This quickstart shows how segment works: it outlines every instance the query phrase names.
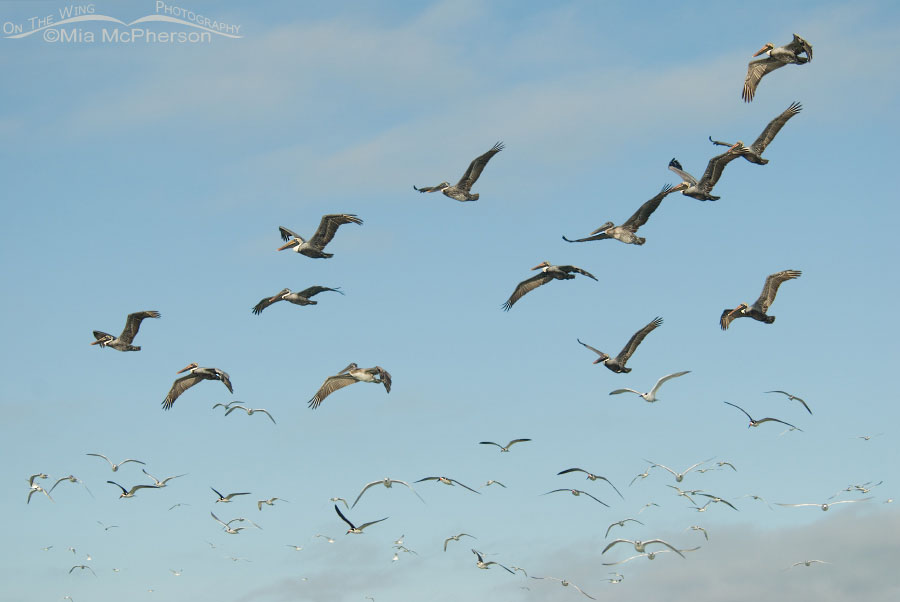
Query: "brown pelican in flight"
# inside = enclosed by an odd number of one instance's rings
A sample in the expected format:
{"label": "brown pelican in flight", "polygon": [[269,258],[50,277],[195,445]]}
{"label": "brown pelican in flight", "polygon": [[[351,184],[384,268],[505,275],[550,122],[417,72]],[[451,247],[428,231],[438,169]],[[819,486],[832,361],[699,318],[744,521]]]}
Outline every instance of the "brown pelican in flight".
{"label": "brown pelican in flight", "polygon": [[182,393],[202,380],[221,380],[228,390],[233,393],[233,389],[228,374],[216,368],[198,367],[198,363],[192,363],[176,373],[190,372],[188,374],[175,380],[170,390],[162,404],[164,410],[169,410],[177,399]]}
{"label": "brown pelican in flight", "polygon": [[621,226],[614,226],[613,222],[609,221],[596,229],[587,237],[573,240],[563,236],[562,238],[568,242],[582,242],[607,239],[615,239],[627,244],[644,245],[646,238],[636,236],[636,231],[647,222],[651,214],[656,210],[663,199],[669,194],[675,190],[671,185],[666,184],[657,195],[647,201],[629,218]]}
{"label": "brown pelican in flight", "polygon": [[703,175],[699,181],[683,169],[680,163],[674,157],[667,166],[682,179],[682,183],[672,188],[670,192],[681,191],[685,195],[703,201],[715,201],[721,198],[710,193],[719,179],[726,165],[741,155],[746,149],[739,141],[723,153],[715,156],[710,159]]}
{"label": "brown pelican in flight", "polygon": [[576,273],[586,276],[596,281],[598,279],[588,272],[580,268],[570,265],[553,265],[546,261],[530,269],[535,270],[541,269],[541,273],[519,283],[509,298],[502,306],[506,312],[523,296],[534,289],[555,279],[562,280],[574,279]]}
{"label": "brown pelican in flight", "polygon": [[771,316],[766,313],[774,300],[780,284],[788,280],[800,277],[802,272],[798,270],[784,270],[767,276],[762,292],[758,299],[751,305],[744,303],[733,309],[725,309],[720,318],[720,325],[723,331],[727,329],[732,321],[738,318],[747,317],[769,324],[775,322],[775,316]]}
{"label": "brown pelican in flight", "polygon": [[804,432],[800,429],[791,424],[781,420],[769,417],[761,419],[755,419],[750,416],[748,412],[739,406],[730,402],[724,401],[724,403],[732,406],[738,409],[746,415],[749,420],[748,428],[753,427],[757,427],[761,424],[770,421],[772,421],[780,423],[802,432]]}
{"label": "brown pelican in flight", "polygon": [[324,248],[333,238],[339,226],[351,223],[362,225],[363,221],[354,214],[329,214],[323,216],[317,229],[309,240],[305,240],[294,232],[284,227],[279,227],[282,240],[287,242],[276,250],[280,251],[287,249],[292,249],[296,252],[312,258],[331,258],[333,254],[324,252]]}
{"label": "brown pelican in flight", "polygon": [[764,151],[787,121],[802,110],[802,105],[798,102],[794,102],[784,111],[770,122],[756,140],[749,148],[744,146],[740,141],[734,144],[713,140],[710,135],[709,139],[713,144],[728,147],[737,147],[743,151],[742,155],[747,161],[761,165],[767,164],[768,160],[761,157]]}
{"label": "brown pelican in flight", "polygon": [[632,369],[625,367],[625,364],[643,340],[646,335],[663,323],[662,317],[657,317],[634,334],[618,355],[614,358],[605,353],[594,348],[576,339],[581,344],[588,349],[594,352],[599,356],[593,363],[602,363],[610,370],[617,373],[628,373]]}
{"label": "brown pelican in flight", "polygon": [[[752,56],[756,57],[765,53],[766,57],[749,62],[746,76],[743,88],[742,97],[745,102],[752,102],[756,89],[762,77],[768,73],[787,64],[804,64],[811,61],[813,52],[812,46],[805,40],[796,34],[793,34],[793,39],[790,43],[780,47],[775,47],[773,43],[768,43]],[[799,56],[803,53],[807,56]]]}
{"label": "brown pelican in flight", "polygon": [[93,331],[93,335],[96,340],[90,345],[100,345],[101,348],[108,347],[121,351],[139,351],[142,347],[131,345],[132,341],[137,334],[142,320],[146,318],[160,318],[161,314],[157,311],[153,310],[130,313],[126,319],[126,324],[121,334],[117,337],[101,331]]}
{"label": "brown pelican in flight", "polygon": [[441,191],[444,195],[461,202],[470,201],[477,201],[479,198],[479,194],[470,192],[471,188],[481,174],[484,168],[488,162],[494,155],[503,150],[504,146],[502,142],[497,142],[490,150],[473,160],[459,182],[454,187],[445,181],[436,186],[424,187],[419,188],[414,185],[414,189],[422,193],[428,193],[437,191]]}
{"label": "brown pelican in flight", "polygon": [[369,526],[383,521],[390,517],[387,517],[369,522],[363,524],[358,527],[354,525],[351,521],[344,516],[337,505],[335,503],[334,507],[336,512],[342,520],[348,524],[350,528],[345,532],[348,534],[362,534],[364,529]]}
{"label": "brown pelican in flight", "polygon": [[275,295],[271,297],[264,298],[252,308],[252,312],[258,316],[264,309],[277,302],[282,301],[286,301],[301,306],[314,305],[318,302],[310,299],[313,296],[326,291],[338,292],[343,295],[344,293],[338,288],[330,288],[318,285],[310,287],[298,292],[293,292],[288,288],[283,289]]}
{"label": "brown pelican in flight", "polygon": [[390,394],[391,384],[391,375],[385,370],[379,366],[361,370],[356,363],[352,363],[335,375],[328,377],[317,392],[309,402],[309,407],[315,409],[323,402],[325,398],[335,391],[357,382],[366,382],[384,385],[386,392]]}

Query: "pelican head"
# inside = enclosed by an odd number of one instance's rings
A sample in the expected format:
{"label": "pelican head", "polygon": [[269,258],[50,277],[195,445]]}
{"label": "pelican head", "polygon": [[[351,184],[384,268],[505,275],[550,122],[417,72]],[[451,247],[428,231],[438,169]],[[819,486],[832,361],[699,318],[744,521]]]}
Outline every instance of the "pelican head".
{"label": "pelican head", "polygon": [[775,47],[773,43],[766,43],[763,48],[762,48],[753,55],[755,57],[765,53],[774,49]]}
{"label": "pelican head", "polygon": [[690,184],[690,183],[686,181],[682,181],[681,183],[670,189],[672,193],[685,190],[685,189],[689,188]]}
{"label": "pelican head", "polygon": [[191,363],[184,368],[178,371],[177,370],[177,374],[183,373],[194,369],[198,367],[198,363]]}
{"label": "pelican head", "polygon": [[530,269],[532,270],[536,270],[551,266],[551,264],[547,261],[543,261],[543,262],[532,268]]}
{"label": "pelican head", "polygon": [[90,343],[90,345],[95,345],[99,344],[102,347],[113,340],[115,338],[110,335],[106,335],[95,341]]}
{"label": "pelican head", "polygon": [[741,313],[743,314],[748,307],[749,307],[747,303],[742,303],[730,312],[729,316],[733,315],[736,313]]}
{"label": "pelican head", "polygon": [[608,221],[590,233],[591,236],[595,235],[599,233],[604,232],[614,226],[614,222]]}
{"label": "pelican head", "polygon": [[439,184],[437,188],[442,191],[445,189],[450,187],[450,183],[445,181],[440,184]]}
{"label": "pelican head", "polygon": [[294,238],[289,241],[277,249],[279,251],[299,246],[302,242],[299,238]]}

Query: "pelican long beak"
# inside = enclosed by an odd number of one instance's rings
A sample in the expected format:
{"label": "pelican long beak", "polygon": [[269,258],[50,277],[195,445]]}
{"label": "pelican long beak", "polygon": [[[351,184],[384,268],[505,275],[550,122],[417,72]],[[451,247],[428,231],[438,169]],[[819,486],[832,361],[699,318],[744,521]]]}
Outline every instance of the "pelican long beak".
{"label": "pelican long beak", "polygon": [[773,48],[774,48],[774,44],[768,43],[762,48],[753,55],[753,57],[755,57],[760,55]]}
{"label": "pelican long beak", "polygon": [[178,371],[177,370],[177,374],[183,373],[197,367],[197,364],[193,363],[190,364],[184,368]]}
{"label": "pelican long beak", "polygon": [[90,345],[96,345],[101,343],[103,341],[99,340],[97,340],[95,341],[90,343]]}
{"label": "pelican long beak", "polygon": [[677,192],[686,189],[690,185],[686,182],[681,182],[681,183],[673,187],[670,192]]}
{"label": "pelican long beak", "polygon": [[746,304],[742,303],[729,313],[729,317],[742,310],[747,307]]}
{"label": "pelican long beak", "polygon": [[545,261],[530,269],[533,271],[533,270],[537,270],[550,265],[549,262]]}
{"label": "pelican long beak", "polygon": [[287,249],[295,246],[299,244],[299,240],[293,239],[292,240],[283,245],[276,250],[279,251]]}

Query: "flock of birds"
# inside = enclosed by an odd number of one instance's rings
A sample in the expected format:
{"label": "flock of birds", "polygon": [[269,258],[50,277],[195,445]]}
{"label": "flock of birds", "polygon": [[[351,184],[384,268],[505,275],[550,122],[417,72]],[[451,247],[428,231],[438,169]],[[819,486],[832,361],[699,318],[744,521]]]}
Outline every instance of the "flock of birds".
{"label": "flock of birds", "polygon": [[[612,239],[628,244],[643,245],[647,239],[636,235],[668,195],[676,192],[706,202],[720,199],[712,193],[726,166],[739,157],[761,166],[769,162],[761,156],[784,125],[802,109],[796,101],[768,123],[754,143],[748,147],[740,141],[729,143],[709,139],[713,144],[727,147],[726,151],[711,158],[698,181],[673,157],[668,168],[682,179],[676,186],[666,185],[619,226],[609,220],[582,238],[564,240],[575,243]],[[766,55],[749,63],[742,98],[750,103],[763,76],[787,64],[803,65],[812,60],[812,45],[795,34],[792,42],[779,48],[769,43],[753,56]],[[277,250],[291,250],[308,258],[327,259],[334,255],[324,251],[342,225],[363,225],[363,220],[351,213],[324,214],[314,234],[307,240],[288,228],[278,227],[283,243]],[[342,501],[348,513],[355,508],[367,491],[380,485],[388,489],[400,484],[425,503],[413,485],[428,482],[462,488],[480,496],[481,492],[453,478],[439,475],[420,478],[412,483],[387,477],[364,484],[352,503],[341,497],[331,498],[336,515],[347,527],[346,534],[358,535],[390,518],[385,517],[363,522],[350,519],[337,504]],[[768,312],[782,283],[802,276],[799,270],[787,269],[768,275],[758,300],[724,309],[718,321],[724,331],[738,318],[747,317],[771,325],[776,319]],[[392,375],[380,365],[364,369],[353,363],[327,378],[307,402],[311,409],[317,409],[329,395],[357,382],[382,384],[387,394],[391,391]],[[438,185],[413,188],[421,193],[438,192],[460,202],[478,201],[480,194],[470,191],[491,159],[505,148],[500,142],[473,160],[455,186],[445,181]],[[539,273],[518,283],[502,307],[507,312],[527,294],[554,280],[573,280],[578,275],[597,280],[590,272],[572,265],[554,265],[545,261],[530,269]],[[191,363],[182,368],[162,402],[163,410],[171,410],[177,400],[188,390],[204,380],[220,381],[231,394],[234,390],[228,372]],[[685,554],[700,548],[679,546],[658,538],[645,540],[618,538],[606,544],[601,556],[628,543],[636,554],[620,559],[601,563],[606,566],[622,565],[638,558],[652,559],[666,552],[685,559]],[[630,373],[627,363],[647,336],[664,322],[658,316],[637,331],[615,357],[577,339],[578,343],[597,355],[594,364],[602,364],[613,373]],[[149,310],[129,314],[119,337],[95,330],[92,345],[122,351],[141,351],[133,343],[144,320],[162,318],[159,311]],[[338,288],[315,285],[294,293],[288,287],[259,301],[251,310],[256,316],[280,300],[301,306],[315,305],[314,296],[327,292],[344,293]],[[486,553],[471,547],[477,569],[499,568],[513,574],[522,573],[526,578],[558,582],[593,600],[591,593],[564,578],[530,575],[523,568],[485,559]],[[727,499],[700,489],[686,489],[668,484],[699,513],[719,504],[737,511],[737,507]],[[704,467],[711,459],[696,463],[680,472],[647,459],[648,469],[634,477],[629,485],[648,477],[655,468],[671,474],[676,484],[681,484],[689,473],[737,467],[722,460],[714,467]],[[105,481],[120,490],[119,498],[133,498],[141,491],[168,487],[168,482],[187,475],[181,474],[159,479],[142,469],[152,482],[127,487],[112,480]],[[51,492],[64,481],[85,484],[72,474],[56,480],[52,487],[44,489],[39,482],[50,477],[39,472],[28,479],[27,503],[39,492],[52,502]],[[663,375],[647,393],[628,388],[614,389],[609,395],[632,393],[649,403],[657,402],[659,390],[666,382],[690,374],[686,370]],[[244,516],[224,521],[210,510],[211,517],[228,535],[237,535],[248,527],[262,528]],[[246,407],[241,401],[214,404],[213,409],[223,407],[226,416],[239,409],[249,415],[262,412],[275,424],[275,419],[267,409]],[[772,416],[756,419],[736,403],[724,402],[745,414],[752,428],[771,422],[799,431],[799,427]],[[623,493],[606,477],[575,466],[558,472],[558,476],[581,472],[589,482],[603,480],[623,500]],[[574,488],[555,488],[541,495],[568,493],[610,507],[594,493]],[[793,507],[812,506],[827,510],[834,505],[871,500],[867,497],[819,503],[776,504]],[[512,446],[531,442],[530,438],[514,438],[505,444],[481,440],[480,445],[495,446],[503,453],[510,453]],[[216,497],[212,504],[229,503],[251,492],[232,492],[225,494],[210,486]],[[129,462],[144,465],[144,461],[129,458],[116,463],[101,453],[86,454],[106,461],[113,473]],[[615,528],[627,529],[629,524],[645,525],[633,516],[609,523],[605,537]],[[806,401],[783,390],[768,391],[800,403],[811,416],[812,411]],[[473,535],[463,532],[443,538],[443,551],[463,537],[478,539]],[[256,501],[258,510],[289,500],[273,497]],[[848,487],[845,491],[867,493],[878,484],[867,483]],[[404,546],[402,537],[395,542],[394,562],[399,559],[399,552],[416,553]],[[827,563],[822,560],[802,560],[787,568]],[[78,569],[96,574],[88,564],[76,564],[69,569],[69,574]],[[688,529],[702,533],[706,541],[710,538],[703,526],[691,525]],[[625,577],[617,572],[607,582],[620,583]],[[507,486],[497,480],[489,480],[482,486]],[[303,547],[287,544],[299,552]],[[335,539],[319,534],[330,543]]]}

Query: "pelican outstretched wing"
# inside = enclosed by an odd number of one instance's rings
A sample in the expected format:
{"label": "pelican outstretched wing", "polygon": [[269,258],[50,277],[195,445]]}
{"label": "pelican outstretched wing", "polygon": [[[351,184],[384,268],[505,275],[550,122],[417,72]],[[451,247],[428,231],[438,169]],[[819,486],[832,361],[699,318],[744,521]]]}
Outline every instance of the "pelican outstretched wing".
{"label": "pelican outstretched wing", "polygon": [[802,52],[807,55],[807,62],[811,61],[813,57],[813,50],[811,45],[807,41],[796,34],[793,34],[793,41],[785,46],[795,54]]}
{"label": "pelican outstretched wing", "polygon": [[573,272],[581,274],[597,281],[598,279],[590,273],[578,267],[570,265],[558,265],[557,268],[566,272],[567,273],[573,273]]}
{"label": "pelican outstretched wing", "polygon": [[745,102],[752,102],[756,89],[763,76],[787,64],[779,60],[767,56],[766,58],[750,61],[748,65],[748,69],[743,88],[742,97]]}
{"label": "pelican outstretched wing", "polygon": [[657,317],[634,334],[619,354],[616,359],[621,364],[625,364],[646,336],[649,333],[663,323],[663,319],[661,317]]}
{"label": "pelican outstretched wing", "polygon": [[128,315],[126,319],[126,324],[118,339],[124,343],[131,344],[139,329],[142,320],[146,318],[160,318],[161,314],[157,311],[153,310],[137,312]]}
{"label": "pelican outstretched wing", "polygon": [[345,294],[338,288],[332,288],[321,286],[315,285],[301,291],[298,294],[307,299],[322,292],[330,291],[333,292],[337,292],[343,295]]}
{"label": "pelican outstretched wing", "polygon": [[375,366],[372,370],[375,372],[380,379],[387,393],[390,393],[392,381],[391,376],[386,370],[379,366]]}
{"label": "pelican outstretched wing", "polygon": [[599,356],[594,362],[595,364],[603,361],[609,358],[610,356],[604,352],[601,351],[581,341],[577,337],[576,341]]}
{"label": "pelican outstretched wing", "polygon": [[798,102],[794,102],[784,111],[770,122],[751,146],[751,150],[758,155],[761,155],[765,149],[788,120],[802,110],[802,105]]}
{"label": "pelican outstretched wing", "polygon": [[[464,174],[456,186],[456,187],[464,190],[468,192],[481,174],[484,168],[490,159],[504,148],[503,142],[497,142],[491,149],[472,161]],[[419,190],[424,191],[424,189]]]}
{"label": "pelican outstretched wing", "polygon": [[650,216],[658,207],[661,202],[672,190],[672,185],[666,184],[657,195],[647,201],[627,220],[622,225],[622,227],[632,232],[636,232],[640,226],[644,225],[648,220]]}
{"label": "pelican outstretched wing", "polygon": [[709,160],[707,167],[698,184],[701,189],[708,193],[710,193],[720,177],[726,165],[735,159],[741,156],[745,151],[741,146],[737,148],[730,148],[723,153],[715,156]]}
{"label": "pelican outstretched wing", "polygon": [[277,302],[282,300],[282,296],[291,292],[290,289],[285,288],[275,295],[271,297],[264,298],[252,308],[252,313],[259,315],[264,309]]}
{"label": "pelican outstretched wing", "polygon": [[698,182],[692,175],[685,171],[679,161],[675,157],[669,162],[668,168],[679,176],[683,181],[687,182],[692,185],[696,186]]}
{"label": "pelican outstretched wing", "polygon": [[755,304],[761,308],[763,312],[766,312],[774,300],[780,284],[787,280],[794,279],[800,277],[802,272],[798,270],[786,270],[773,274],[769,275],[766,280],[761,294]]}
{"label": "pelican outstretched wing", "polygon": [[328,396],[335,391],[357,382],[357,380],[348,374],[339,374],[327,378],[319,389],[309,402],[309,407],[313,409],[317,408],[324,400]]}
{"label": "pelican outstretched wing", "polygon": [[301,240],[303,238],[298,234],[287,228],[279,226],[279,230],[282,240],[286,242],[290,240],[295,238]]}
{"label": "pelican outstretched wing", "polygon": [[97,341],[104,339],[108,339],[111,340],[115,338],[114,336],[108,333],[101,331],[95,330],[91,332]]}
{"label": "pelican outstretched wing", "polygon": [[194,373],[191,373],[175,380],[170,390],[162,404],[164,410],[169,410],[180,395],[193,386],[205,378]]}
{"label": "pelican outstretched wing", "polygon": [[221,381],[226,387],[230,393],[233,393],[233,388],[230,379],[229,375],[225,372],[221,370],[216,368],[210,369],[213,371],[217,379]]}
{"label": "pelican outstretched wing", "polygon": [[746,304],[742,304],[735,308],[728,308],[724,309],[720,317],[720,326],[722,330],[727,330],[730,324],[737,318],[746,317],[746,315],[739,310],[746,309]]}
{"label": "pelican outstretched wing", "polygon": [[543,272],[534,276],[519,283],[507,301],[502,306],[506,312],[523,296],[529,292],[553,279],[551,275]]}
{"label": "pelican outstretched wing", "polygon": [[316,247],[320,249],[324,248],[333,238],[340,225],[352,223],[361,225],[364,221],[353,214],[330,214],[323,216],[317,229],[311,238],[308,242]]}

